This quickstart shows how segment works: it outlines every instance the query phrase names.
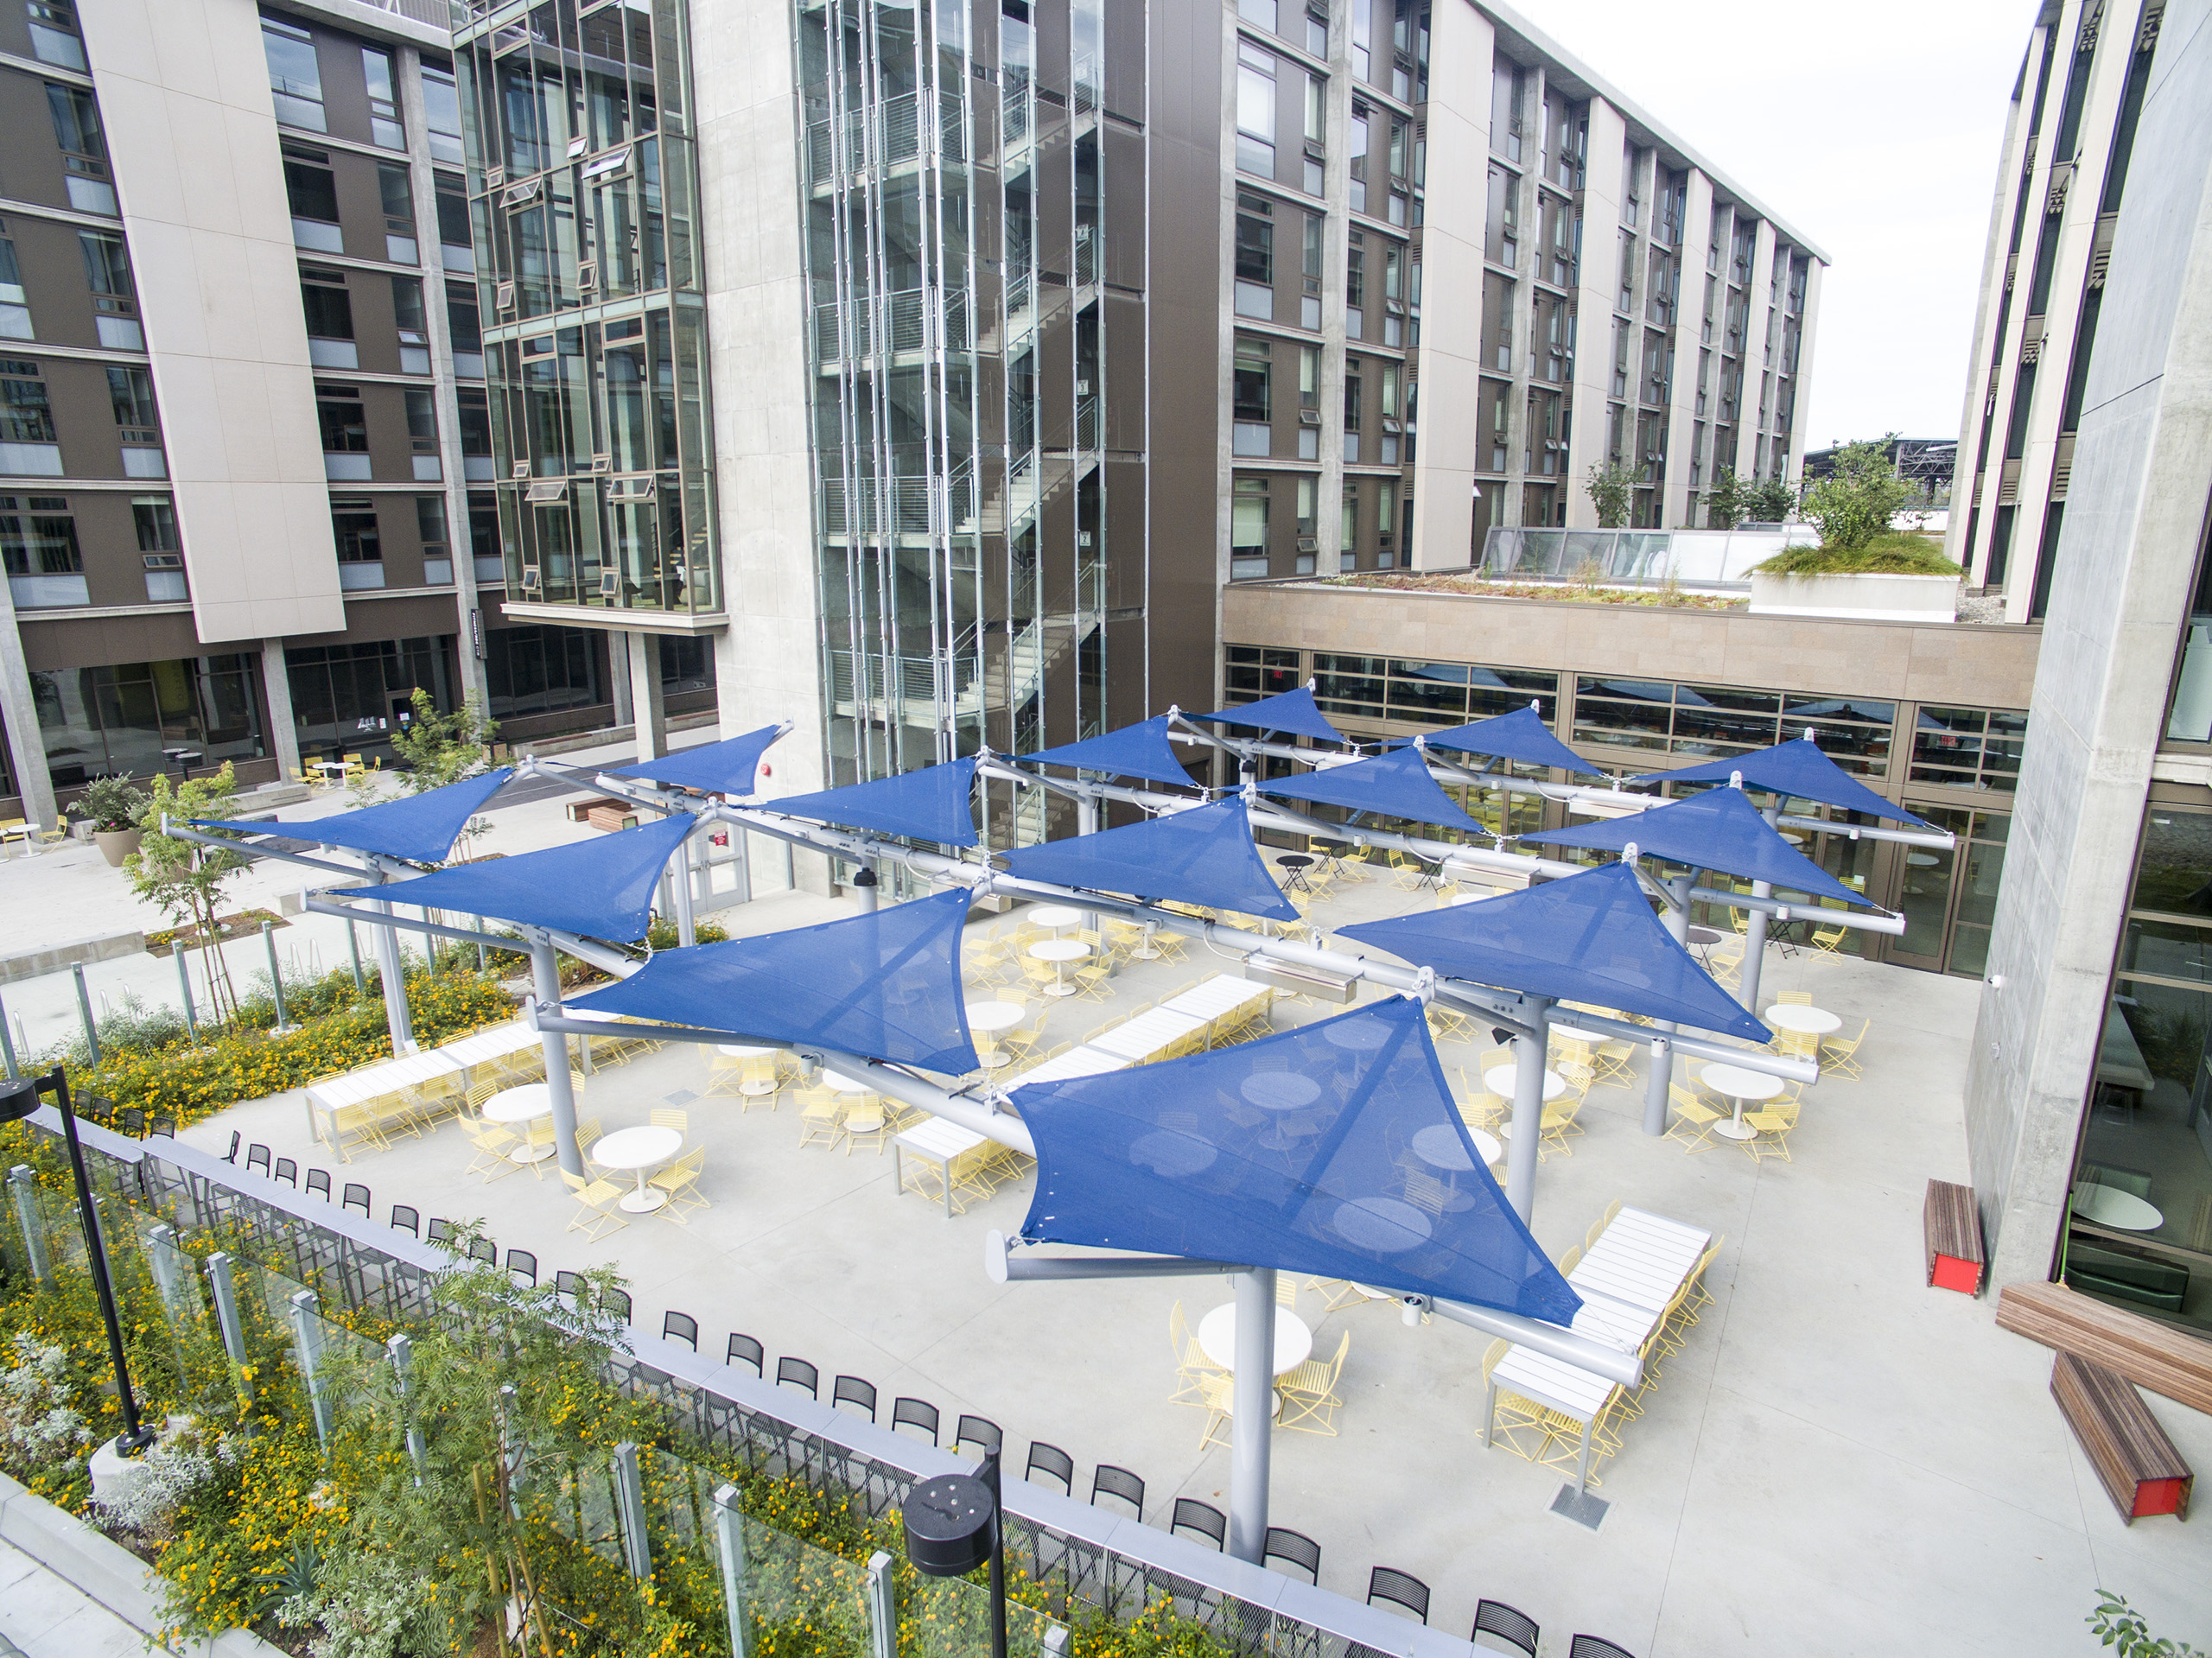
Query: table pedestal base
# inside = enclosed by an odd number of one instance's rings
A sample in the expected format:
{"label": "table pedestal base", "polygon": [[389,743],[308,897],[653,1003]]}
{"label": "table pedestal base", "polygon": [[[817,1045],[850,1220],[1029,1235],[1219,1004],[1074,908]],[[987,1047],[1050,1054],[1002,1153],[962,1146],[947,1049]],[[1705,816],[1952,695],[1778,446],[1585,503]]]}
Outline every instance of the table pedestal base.
{"label": "table pedestal base", "polygon": [[648,1187],[625,1194],[619,1201],[619,1207],[631,1213],[650,1213],[665,1205],[667,1198],[665,1194],[657,1190]]}
{"label": "table pedestal base", "polygon": [[1732,1118],[1716,1123],[1711,1128],[1710,1133],[1737,1141],[1744,1141],[1756,1139],[1759,1131],[1755,1128]]}
{"label": "table pedestal base", "polygon": [[520,1146],[507,1153],[510,1160],[521,1165],[537,1163],[557,1155],[557,1147],[550,1144]]}

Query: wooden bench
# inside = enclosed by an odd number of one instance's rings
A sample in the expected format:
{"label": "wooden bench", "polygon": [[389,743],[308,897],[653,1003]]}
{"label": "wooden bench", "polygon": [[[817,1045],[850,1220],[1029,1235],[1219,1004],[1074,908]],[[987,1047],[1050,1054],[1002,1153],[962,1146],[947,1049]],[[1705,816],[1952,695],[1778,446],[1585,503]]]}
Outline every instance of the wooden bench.
{"label": "wooden bench", "polygon": [[2176,1326],[2139,1316],[2053,1282],[2007,1284],[2000,1293],[1997,1320],[1999,1327],[2112,1369],[2128,1381],[2202,1412],[2212,1413],[2212,1343]]}
{"label": "wooden bench", "polygon": [[1923,1210],[1928,1285],[1977,1296],[1982,1286],[1985,1258],[1978,1207],[1972,1188],[1933,1178],[1929,1181]]}
{"label": "wooden bench", "polygon": [[2194,1475],[2134,1388],[2121,1375],[2063,1350],[2056,1356],[2050,1384],[2052,1394],[2126,1524],[2140,1516],[2170,1515],[2186,1519]]}
{"label": "wooden bench", "polygon": [[585,800],[569,803],[566,810],[570,821],[586,823],[594,829],[607,832],[613,832],[636,827],[639,821],[639,808],[633,803],[611,797],[599,797]]}

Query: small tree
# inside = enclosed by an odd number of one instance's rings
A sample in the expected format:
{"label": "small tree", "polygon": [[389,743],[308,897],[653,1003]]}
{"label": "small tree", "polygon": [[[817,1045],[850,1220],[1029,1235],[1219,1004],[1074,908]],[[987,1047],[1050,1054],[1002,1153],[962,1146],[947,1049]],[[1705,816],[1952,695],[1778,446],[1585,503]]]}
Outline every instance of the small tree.
{"label": "small tree", "polygon": [[418,793],[461,780],[483,770],[487,763],[487,746],[499,727],[472,698],[452,714],[440,715],[428,693],[419,687],[411,693],[412,719],[410,727],[395,733],[391,742],[397,756],[413,768],[406,776],[406,787]]}
{"label": "small tree", "polygon": [[1640,477],[1636,468],[1616,462],[1603,467],[1592,465],[1586,474],[1586,490],[1597,511],[1599,528],[1616,529],[1627,526],[1633,492]]}
{"label": "small tree", "polygon": [[1853,442],[1837,448],[1833,473],[1814,484],[1804,495],[1803,515],[1821,530],[1822,547],[1844,551],[1861,549],[1877,537],[1889,532],[1892,515],[1910,498],[1911,489],[1897,476],[1891,456],[1896,438],[1892,433],[1881,439]]}
{"label": "small tree", "polygon": [[1798,492],[1785,480],[1776,478],[1754,485],[1745,492],[1744,505],[1748,516],[1758,522],[1781,523],[1789,521],[1799,508]]}
{"label": "small tree", "polygon": [[137,851],[125,859],[123,866],[136,897],[160,906],[177,928],[198,931],[205,944],[203,962],[211,1007],[217,1020],[229,1020],[237,1013],[237,1001],[220,950],[219,916],[226,900],[224,889],[228,881],[249,865],[241,854],[208,848],[163,832],[164,816],[181,824],[190,818],[226,818],[233,810],[237,779],[227,760],[215,776],[197,778],[173,786],[166,773],[156,773],[137,823],[143,834]]}
{"label": "small tree", "polygon": [[123,832],[137,827],[148,799],[146,792],[133,785],[129,772],[119,775],[99,778],[85,788],[77,805],[81,814],[91,818],[96,829],[104,833]]}
{"label": "small tree", "polygon": [[1746,508],[1745,483],[1732,468],[1718,469],[1705,496],[1708,529],[1725,530],[1732,530],[1744,520]]}

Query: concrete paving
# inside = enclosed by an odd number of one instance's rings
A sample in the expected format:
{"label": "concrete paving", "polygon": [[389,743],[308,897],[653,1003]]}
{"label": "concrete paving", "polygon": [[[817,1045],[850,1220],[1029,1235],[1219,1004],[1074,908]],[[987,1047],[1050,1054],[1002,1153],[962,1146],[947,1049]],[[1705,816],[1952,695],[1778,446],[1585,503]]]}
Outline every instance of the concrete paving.
{"label": "concrete paving", "polygon": [[[1273,1518],[1320,1541],[1324,1585],[1357,1598],[1375,1563],[1411,1571],[1434,1589],[1433,1626],[1468,1629],[1479,1597],[1510,1602],[1545,1626],[1549,1653],[1577,1629],[1602,1634],[1641,1655],[2100,1651],[2083,1622],[2101,1585],[2127,1595],[2160,1631],[2202,1642],[2210,1622],[2202,1539],[2167,1519],[2124,1527],[2048,1398],[2049,1351],[1995,1330],[1991,1304],[1924,1287],[1920,1210],[1926,1179],[1967,1178],[1961,1098],[1975,985],[1855,959],[1770,953],[1767,990],[1804,989],[1854,1030],[1872,1018],[1860,1081],[1830,1077],[1808,1094],[1791,1162],[1754,1162],[1729,1144],[1694,1155],[1640,1132],[1641,1088],[1594,1091],[1572,1153],[1540,1166],[1534,1230],[1556,1258],[1615,1197],[1726,1236],[1708,1282],[1715,1298],[1601,1474],[1608,1509],[1595,1532],[1549,1510],[1561,1477],[1481,1444],[1483,1338],[1448,1323],[1408,1329],[1389,1303],[1327,1313],[1309,1288],[1297,1305],[1325,1354],[1351,1330],[1340,1436],[1276,1433]],[[555,1177],[518,1172],[486,1187],[461,1173],[472,1150],[451,1126],[344,1165],[309,1141],[297,1096],[244,1104],[186,1132],[187,1140],[220,1152],[232,1132],[372,1186],[378,1220],[397,1197],[431,1215],[483,1218],[499,1243],[535,1251],[543,1270],[613,1261],[631,1279],[642,1331],[672,1308],[696,1316],[709,1354],[741,1330],[768,1348],[875,1382],[885,1413],[899,1393],[1001,1422],[1014,1458],[1040,1439],[1075,1456],[1079,1497],[1099,1462],[1132,1468],[1147,1481],[1146,1518],[1163,1524],[1178,1494],[1226,1506],[1227,1453],[1198,1450],[1202,1413],[1167,1401],[1174,1375],[1166,1324],[1179,1298],[1193,1322],[1229,1294],[1206,1280],[992,1285],[980,1268],[985,1230],[1017,1231],[1030,1198],[1027,1179],[957,1218],[894,1186],[892,1156],[798,1149],[796,1115],[707,1096],[704,1057],[675,1045],[590,1079],[581,1109],[612,1132],[668,1103],[689,1109],[712,1205],[683,1228],[648,1216],[594,1246],[566,1229],[573,1207]],[[1077,1039],[1117,1013],[1232,964],[1194,946],[1185,963],[1131,963],[1113,1001],[1054,1005],[1046,1045]],[[1427,903],[1376,880],[1323,907],[1332,928]],[[790,894],[728,912],[748,933],[839,913],[829,901]],[[2154,1395],[2147,1402],[2193,1465],[2212,1465],[2212,1421]],[[1478,1050],[1452,1043],[1441,1054],[1453,1076]],[[1279,1024],[1334,1012],[1284,1003]]]}
{"label": "concrete paving", "polygon": [[9,1542],[0,1541],[0,1636],[29,1658],[143,1658],[149,1644],[138,1629],[79,1590],[55,1572]]}

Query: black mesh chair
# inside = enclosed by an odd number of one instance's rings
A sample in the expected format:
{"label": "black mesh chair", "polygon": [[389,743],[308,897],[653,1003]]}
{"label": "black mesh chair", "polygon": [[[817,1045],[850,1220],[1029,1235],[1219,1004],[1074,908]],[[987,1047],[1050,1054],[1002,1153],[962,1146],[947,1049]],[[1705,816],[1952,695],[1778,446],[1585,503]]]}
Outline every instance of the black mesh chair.
{"label": "black mesh chair", "polygon": [[955,1450],[959,1452],[973,1445],[980,1455],[1001,1452],[1003,1443],[1002,1431],[997,1424],[978,1415],[963,1413],[957,1418]]}
{"label": "black mesh chair", "polygon": [[447,1242],[452,1238],[454,1231],[452,1224],[448,1220],[439,1217],[431,1217],[428,1223],[425,1241],[434,1244]]}
{"label": "black mesh chair", "polygon": [[370,1217],[372,1212],[372,1196],[370,1188],[364,1184],[349,1182],[343,1185],[341,1192],[341,1210],[357,1211],[365,1217]]}
{"label": "black mesh chair", "polygon": [[1526,1615],[1507,1604],[1485,1599],[1479,1602],[1470,1641],[1486,1634],[1493,1636],[1525,1653],[1529,1658],[1536,1658],[1539,1641],[1539,1625]]}
{"label": "black mesh chair", "polygon": [[1132,1503],[1135,1517],[1141,1522],[1145,1487],[1144,1481],[1129,1471],[1111,1464],[1100,1464],[1095,1470],[1090,1502],[1095,1507],[1102,1495],[1113,1496]]}
{"label": "black mesh chair", "polygon": [[818,1368],[810,1362],[790,1356],[779,1357],[778,1367],[778,1386],[789,1385],[802,1388],[812,1397],[818,1399]]}
{"label": "black mesh chair", "polygon": [[296,1160],[287,1156],[276,1159],[273,1178],[293,1186],[296,1190],[298,1186],[298,1166]]}
{"label": "black mesh chair", "polygon": [[1178,1497],[1173,1503],[1171,1535],[1187,1528],[1195,1531],[1210,1541],[1219,1550],[1225,1549],[1227,1518],[1222,1511],[1202,1501]]}
{"label": "black mesh chair", "polygon": [[1426,1625],[1430,1599],[1430,1589],[1421,1580],[1395,1569],[1379,1566],[1372,1568],[1367,1601],[1370,1606],[1382,1600],[1411,1611]]}
{"label": "black mesh chair", "polygon": [[308,1173],[305,1181],[305,1191],[309,1195],[320,1194],[326,1203],[330,1201],[332,1195],[332,1185],[330,1175],[325,1171],[319,1169],[310,1169]]}
{"label": "black mesh chair", "polygon": [[395,1229],[404,1229],[419,1239],[421,1236],[419,1211],[412,1206],[397,1204],[392,1206],[390,1224]]}
{"label": "black mesh chair", "polygon": [[572,1306],[577,1305],[576,1298],[581,1286],[581,1280],[577,1274],[569,1269],[556,1269],[555,1286],[556,1295],[566,1297]]}
{"label": "black mesh chair", "polygon": [[1578,1633],[1573,1636],[1568,1658],[1634,1658],[1626,1649],[1602,1637]]}
{"label": "black mesh chair", "polygon": [[1310,1579],[1317,1585],[1321,1551],[1317,1542],[1305,1534],[1287,1528],[1269,1527],[1266,1532],[1262,1564],[1273,1560],[1281,1559],[1308,1572]]}
{"label": "black mesh chair", "polygon": [[224,1156],[223,1160],[233,1166],[236,1164],[242,1140],[240,1131],[233,1130],[231,1136],[230,1146]]}
{"label": "black mesh chair", "polygon": [[749,1364],[758,1376],[764,1376],[765,1350],[762,1344],[753,1337],[734,1332],[728,1337],[725,1363],[733,1368],[741,1363]]}
{"label": "black mesh chair", "polygon": [[247,1166],[249,1171],[258,1168],[264,1177],[270,1175],[272,1153],[270,1148],[267,1145],[257,1142],[248,1146]]}
{"label": "black mesh chair", "polygon": [[696,1318],[680,1312],[670,1311],[665,1312],[661,1334],[664,1339],[681,1341],[694,1351],[697,1350],[698,1325]]}
{"label": "black mesh chair", "polygon": [[1046,1443],[1032,1440],[1025,1472],[1025,1479],[1033,1478],[1040,1471],[1062,1483],[1065,1493],[1071,1496],[1071,1483],[1075,1465],[1072,1458],[1062,1450]]}
{"label": "black mesh chair", "polygon": [[893,1413],[891,1425],[894,1432],[900,1427],[909,1426],[923,1428],[926,1431],[933,1446],[938,1443],[941,1413],[932,1403],[906,1396],[894,1398]]}
{"label": "black mesh chair", "polygon": [[519,1286],[536,1288],[538,1274],[538,1261],[533,1252],[510,1247],[506,1254],[506,1268]]}
{"label": "black mesh chair", "polygon": [[626,1325],[632,1319],[633,1309],[632,1299],[628,1292],[617,1288],[607,1291],[602,1304],[606,1310],[614,1314]]}
{"label": "black mesh chair", "polygon": [[118,1131],[135,1140],[143,1139],[146,1128],[146,1115],[143,1108],[124,1108],[118,1115],[116,1125]]}
{"label": "black mesh chair", "polygon": [[480,1261],[495,1267],[499,1264],[499,1248],[493,1241],[480,1236],[470,1241],[467,1248],[467,1255],[471,1259]]}
{"label": "black mesh chair", "polygon": [[176,1128],[175,1117],[167,1115],[154,1115],[150,1120],[149,1130],[149,1136],[175,1138]]}
{"label": "black mesh chair", "polygon": [[875,1419],[877,1391],[873,1384],[855,1376],[839,1375],[833,1381],[833,1407],[851,1402],[865,1410],[872,1423]]}

